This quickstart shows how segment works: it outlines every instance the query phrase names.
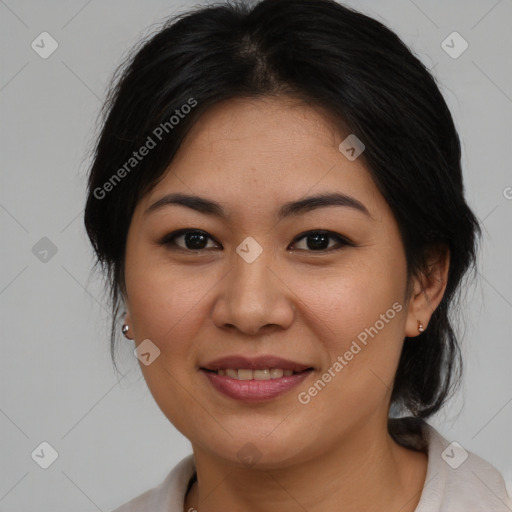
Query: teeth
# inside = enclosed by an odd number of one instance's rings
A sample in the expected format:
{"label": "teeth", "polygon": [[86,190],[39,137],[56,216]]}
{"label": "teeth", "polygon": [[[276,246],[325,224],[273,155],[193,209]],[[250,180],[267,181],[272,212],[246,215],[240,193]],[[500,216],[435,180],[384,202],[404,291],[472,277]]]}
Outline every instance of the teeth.
{"label": "teeth", "polygon": [[283,376],[284,372],[284,370],[280,369],[271,369],[270,371],[270,375],[272,379],[279,378]]}
{"label": "teeth", "polygon": [[249,369],[239,369],[238,372],[238,379],[241,380],[251,380],[253,377],[253,371]]}
{"label": "teeth", "polygon": [[[268,369],[265,369],[261,370],[254,370],[252,373],[255,380],[270,380],[271,378],[270,370]],[[240,371],[239,369],[239,375],[240,373],[241,369]],[[247,370],[245,371],[249,371],[251,370]]]}
{"label": "teeth", "polygon": [[267,380],[280,378],[284,376],[289,376],[295,373],[291,370],[286,370],[275,368],[267,369],[250,370],[252,369],[220,369],[216,371],[217,374],[240,380]]}

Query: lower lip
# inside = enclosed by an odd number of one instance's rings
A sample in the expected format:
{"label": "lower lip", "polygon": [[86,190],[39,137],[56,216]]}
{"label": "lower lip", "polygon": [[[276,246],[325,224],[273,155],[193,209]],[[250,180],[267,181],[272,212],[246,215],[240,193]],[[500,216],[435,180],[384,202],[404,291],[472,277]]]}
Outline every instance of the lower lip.
{"label": "lower lip", "polygon": [[307,378],[312,372],[312,370],[308,370],[295,374],[274,379],[264,380],[240,380],[220,375],[214,372],[203,370],[200,371],[205,375],[216,390],[231,398],[246,402],[260,402],[272,399],[277,397],[297,386]]}

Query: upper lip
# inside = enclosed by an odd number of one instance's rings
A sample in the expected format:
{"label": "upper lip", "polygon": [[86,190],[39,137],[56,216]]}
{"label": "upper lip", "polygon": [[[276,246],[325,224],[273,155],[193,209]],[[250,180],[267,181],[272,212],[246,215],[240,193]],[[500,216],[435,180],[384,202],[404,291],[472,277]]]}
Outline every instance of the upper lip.
{"label": "upper lip", "polygon": [[274,368],[287,370],[291,370],[298,372],[313,368],[309,365],[305,365],[294,361],[284,359],[280,357],[269,355],[265,355],[251,358],[237,355],[232,355],[213,360],[201,368],[209,370],[228,369],[251,369],[255,370],[259,369]]}

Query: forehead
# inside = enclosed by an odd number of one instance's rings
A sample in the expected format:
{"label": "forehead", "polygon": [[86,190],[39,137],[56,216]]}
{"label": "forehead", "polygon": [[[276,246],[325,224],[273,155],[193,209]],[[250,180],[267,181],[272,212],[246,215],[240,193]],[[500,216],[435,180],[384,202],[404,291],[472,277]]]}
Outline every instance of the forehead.
{"label": "forehead", "polygon": [[[183,147],[192,146],[195,150],[210,151],[215,155],[222,156],[229,161],[244,158],[246,154],[253,156],[258,155],[263,159],[270,154],[274,157],[282,155],[291,161],[305,155],[317,156],[324,154],[326,149],[332,149],[341,136],[336,128],[320,110],[288,97],[279,98],[236,98],[217,104],[204,113],[192,128],[185,141]],[[232,150],[246,150],[245,154],[233,154]]]}
{"label": "forehead", "polygon": [[260,208],[264,199],[270,207],[314,193],[340,192],[357,196],[372,211],[386,206],[361,158],[350,162],[339,150],[339,144],[349,135],[341,133],[321,110],[288,98],[278,99],[232,99],[216,105],[204,113],[192,127],[162,180],[140,203],[145,208],[164,194],[177,191],[215,198],[227,205],[227,209],[247,209],[257,201]]}

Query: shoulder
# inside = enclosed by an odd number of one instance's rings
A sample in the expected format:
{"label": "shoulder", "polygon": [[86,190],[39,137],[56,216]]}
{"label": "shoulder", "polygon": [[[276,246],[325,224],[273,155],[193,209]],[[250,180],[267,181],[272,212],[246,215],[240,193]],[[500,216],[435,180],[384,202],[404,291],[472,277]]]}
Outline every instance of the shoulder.
{"label": "shoulder", "polygon": [[446,440],[439,432],[426,423],[422,429],[428,443],[428,465],[426,478],[423,491],[416,512],[439,512],[443,511],[458,512],[510,512],[512,508],[512,503],[506,489],[504,479],[497,469],[480,457],[464,449],[460,444]]}
{"label": "shoulder", "polygon": [[190,454],[173,467],[163,482],[126,503],[117,508],[113,512],[145,512],[149,510],[152,512],[182,512],[184,503],[184,499],[188,485],[195,473],[194,456]]}

